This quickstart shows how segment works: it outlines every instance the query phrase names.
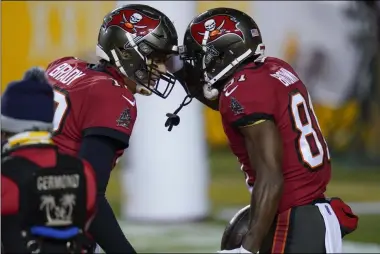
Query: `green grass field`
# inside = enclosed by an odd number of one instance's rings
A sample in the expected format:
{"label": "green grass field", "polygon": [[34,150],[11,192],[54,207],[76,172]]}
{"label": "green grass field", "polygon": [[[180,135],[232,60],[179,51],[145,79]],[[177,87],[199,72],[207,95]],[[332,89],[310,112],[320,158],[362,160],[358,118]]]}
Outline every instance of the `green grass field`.
{"label": "green grass field", "polygon": [[[131,242],[139,253],[215,253],[218,249],[220,245],[220,240],[225,226],[224,224],[209,222],[168,225],[158,224],[150,224],[146,223],[142,224],[137,224],[128,222],[122,224],[123,229]],[[373,246],[373,244],[368,244],[362,243],[359,247],[357,243],[347,242],[351,238],[345,238],[343,245],[343,253],[380,253],[380,246]]]}
{"label": "green grass field", "polygon": [[360,215],[359,218],[359,224],[357,230],[351,234],[345,237],[345,240],[355,241],[359,242],[374,243],[380,244],[380,214],[375,214],[377,215]]}
{"label": "green grass field", "polygon": [[[211,175],[211,179],[209,191],[210,200],[212,203],[213,214],[222,208],[234,206],[241,207],[249,203],[249,195],[244,184],[244,177],[240,170],[236,158],[227,150],[212,150],[209,155]],[[354,170],[350,170],[343,168],[339,165],[333,164],[333,176],[327,192],[328,196],[338,196],[349,202],[380,202],[380,170],[376,170],[369,168],[362,168]],[[364,215],[360,216],[359,227],[357,231],[347,237],[348,240],[364,242],[373,242],[380,243],[380,214],[378,215]],[[117,214],[120,210],[120,184],[118,176],[119,172],[117,168],[112,174],[107,193],[107,196]]]}

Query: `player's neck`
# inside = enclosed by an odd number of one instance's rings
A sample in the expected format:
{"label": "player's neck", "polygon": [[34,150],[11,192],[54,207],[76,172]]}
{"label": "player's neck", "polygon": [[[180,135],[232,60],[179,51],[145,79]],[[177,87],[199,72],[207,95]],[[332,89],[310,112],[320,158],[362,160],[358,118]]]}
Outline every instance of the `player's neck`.
{"label": "player's neck", "polygon": [[124,77],[124,83],[126,88],[133,94],[137,93],[136,84],[131,80],[126,77]]}
{"label": "player's neck", "polygon": [[122,80],[122,85],[132,93],[135,94],[136,92],[136,84],[120,72],[117,67],[105,61],[102,60],[98,62],[98,64],[92,66],[91,69],[97,71],[106,73],[112,77],[120,83]]}
{"label": "player's neck", "polygon": [[124,76],[118,69],[118,68],[111,64],[103,60],[102,60],[97,63],[97,64],[90,68],[93,70],[106,73],[116,79],[120,81],[121,80],[125,77]]}

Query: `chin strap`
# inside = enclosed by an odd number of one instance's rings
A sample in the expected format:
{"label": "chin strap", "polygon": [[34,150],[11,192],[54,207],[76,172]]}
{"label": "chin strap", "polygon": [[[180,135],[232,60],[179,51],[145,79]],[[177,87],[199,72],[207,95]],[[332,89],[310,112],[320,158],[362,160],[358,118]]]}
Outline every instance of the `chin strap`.
{"label": "chin strap", "polygon": [[180,122],[180,117],[177,115],[181,109],[185,106],[189,105],[194,97],[192,95],[188,94],[187,94],[178,108],[172,113],[167,113],[166,115],[168,119],[167,119],[165,123],[165,127],[168,127],[168,131],[170,132],[174,126],[178,126]]}
{"label": "chin strap", "polygon": [[186,86],[184,86],[184,87],[186,94],[185,98],[183,100],[178,108],[172,113],[166,113],[167,119],[165,123],[165,127],[169,127],[168,128],[169,133],[173,128],[174,126],[178,126],[180,122],[180,117],[177,115],[182,108],[190,104],[191,103],[193,98],[194,98],[203,92],[203,88],[201,87],[194,91],[193,94],[191,94],[189,88]]}

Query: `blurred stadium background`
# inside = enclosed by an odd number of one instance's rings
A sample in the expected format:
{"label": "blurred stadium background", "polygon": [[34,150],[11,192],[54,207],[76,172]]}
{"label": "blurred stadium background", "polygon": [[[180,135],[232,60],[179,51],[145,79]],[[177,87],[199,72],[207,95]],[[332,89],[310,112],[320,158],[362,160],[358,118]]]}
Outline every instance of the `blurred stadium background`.
{"label": "blurred stadium background", "polygon": [[[328,195],[339,196],[346,201],[354,203],[354,209],[361,215],[358,230],[347,237],[345,252],[380,252],[380,79],[379,50],[380,4],[375,1],[314,1],[292,2],[258,1],[199,1],[193,2],[198,13],[212,7],[222,6],[238,8],[252,14],[261,28],[269,55],[284,58],[292,64],[304,80],[314,100],[315,108],[322,129],[327,139],[333,159],[333,178],[328,190]],[[44,66],[55,58],[71,55],[94,61],[93,53],[99,26],[104,15],[116,6],[116,1],[1,1],[1,84],[2,92],[10,81],[20,78],[26,69],[34,65]],[[129,237],[139,251],[148,252],[214,252],[219,248],[219,240],[226,222],[238,209],[250,202],[236,159],[228,150],[218,114],[203,108],[208,151],[210,180],[208,186],[208,198],[210,210],[204,221],[166,224],[162,223],[125,221],[122,212],[123,205],[127,200],[126,194],[122,194],[122,170],[127,167],[124,161],[114,170],[107,194]],[[153,6],[170,6],[170,2],[162,5],[157,0]],[[160,9],[170,17],[172,10]],[[165,206],[171,200],[163,200],[161,205]]]}

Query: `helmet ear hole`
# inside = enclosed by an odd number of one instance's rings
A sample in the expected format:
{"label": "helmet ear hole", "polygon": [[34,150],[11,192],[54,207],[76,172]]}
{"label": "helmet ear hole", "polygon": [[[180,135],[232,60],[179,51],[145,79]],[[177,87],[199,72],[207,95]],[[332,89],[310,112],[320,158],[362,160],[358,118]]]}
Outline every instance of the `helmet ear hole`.
{"label": "helmet ear hole", "polygon": [[123,58],[126,59],[130,59],[132,57],[129,51],[125,49],[121,48],[119,48],[120,53]]}
{"label": "helmet ear hole", "polygon": [[145,56],[146,56],[152,53],[153,52],[153,48],[147,44],[143,42],[142,42],[138,44],[139,51]]}
{"label": "helmet ear hole", "polygon": [[223,63],[223,61],[225,57],[225,53],[224,52],[220,52],[220,54],[215,58],[217,59],[215,59],[217,64],[219,64]]}

